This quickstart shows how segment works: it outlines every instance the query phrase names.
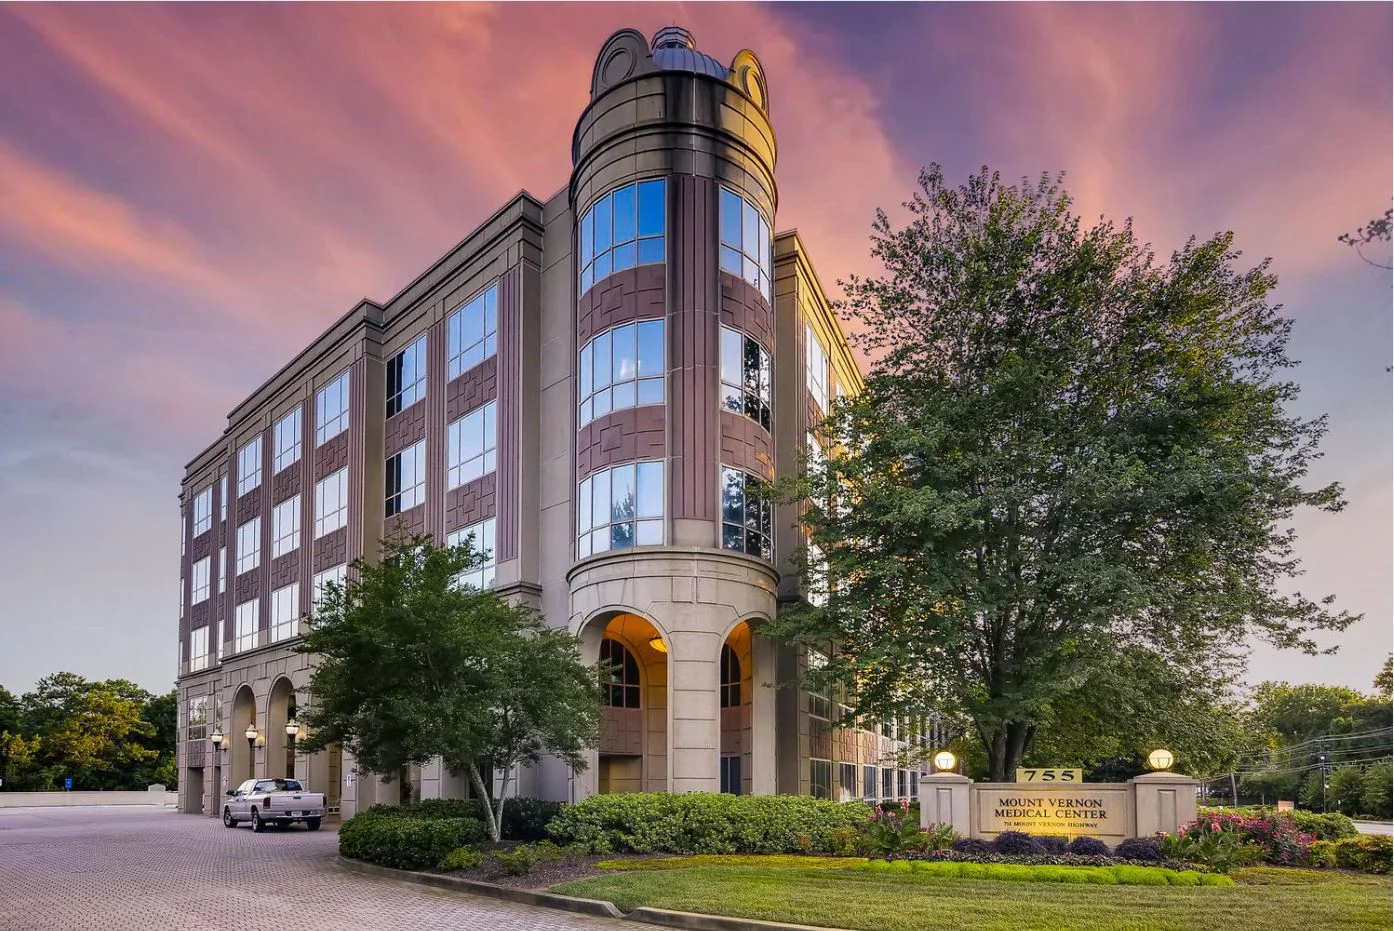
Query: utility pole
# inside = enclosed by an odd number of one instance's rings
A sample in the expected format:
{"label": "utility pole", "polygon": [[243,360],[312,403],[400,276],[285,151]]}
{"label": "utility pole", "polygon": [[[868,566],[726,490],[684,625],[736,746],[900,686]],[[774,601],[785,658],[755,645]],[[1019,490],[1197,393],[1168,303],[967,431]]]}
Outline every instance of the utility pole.
{"label": "utility pole", "polygon": [[1234,771],[1230,771],[1229,776],[1231,785],[1232,799],[1233,807],[1238,808],[1239,807],[1237,791],[1237,784]]}
{"label": "utility pole", "polygon": [[1322,814],[1327,813],[1327,775],[1326,756],[1324,752],[1324,743],[1319,743],[1318,748],[1319,751],[1318,756],[1319,774],[1321,782],[1322,796]]}

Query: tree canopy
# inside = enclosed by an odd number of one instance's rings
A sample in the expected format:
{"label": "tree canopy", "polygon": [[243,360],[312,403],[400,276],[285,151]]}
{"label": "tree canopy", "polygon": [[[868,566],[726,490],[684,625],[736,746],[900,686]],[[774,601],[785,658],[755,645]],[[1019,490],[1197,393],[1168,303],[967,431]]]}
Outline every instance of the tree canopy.
{"label": "tree canopy", "polygon": [[[1356,618],[1288,589],[1300,569],[1291,518],[1300,507],[1336,512],[1344,505],[1339,485],[1309,488],[1302,484],[1327,426],[1286,412],[1298,393],[1286,350],[1290,324],[1268,300],[1276,282],[1265,262],[1243,269],[1230,233],[1187,243],[1163,262],[1135,238],[1130,223],[1082,225],[1058,179],[1009,186],[988,169],[951,188],[936,165],[922,173],[902,227],[878,211],[871,250],[885,274],[842,282],[853,341],[874,361],[862,395],[837,401],[819,432],[834,447],[785,491],[805,504],[801,521],[810,539],[809,583],[828,592],[822,606],[796,605],[783,612],[775,630],[790,639],[832,649],[832,659],[810,677],[840,687],[852,715],[887,718],[941,707],[971,720],[994,779],[1008,779],[1043,727],[1076,709],[1127,697],[1156,721],[1169,695],[1147,693],[1158,680],[1183,683],[1195,700],[1216,696],[1241,667],[1250,636],[1313,652],[1320,634],[1342,630]],[[1150,671],[1134,677],[1121,656]]]}
{"label": "tree canopy", "polygon": [[517,766],[550,755],[582,769],[584,749],[596,744],[603,701],[597,671],[581,662],[576,638],[567,631],[548,627],[534,608],[458,583],[459,576],[484,564],[484,556],[473,548],[473,540],[454,548],[436,546],[428,536],[384,541],[380,561],[353,563],[355,579],[342,586],[332,584],[308,620],[308,631],[297,649],[318,658],[308,689],[312,704],[300,713],[310,730],[307,751],[339,743],[352,752],[360,768],[393,778],[407,764],[422,764],[438,756],[451,771],[467,774],[482,806],[491,835],[498,840],[505,797]]}

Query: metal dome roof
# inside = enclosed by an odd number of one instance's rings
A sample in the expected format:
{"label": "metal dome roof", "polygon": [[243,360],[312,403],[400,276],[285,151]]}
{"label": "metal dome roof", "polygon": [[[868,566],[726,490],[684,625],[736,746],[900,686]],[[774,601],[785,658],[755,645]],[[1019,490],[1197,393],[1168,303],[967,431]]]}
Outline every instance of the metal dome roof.
{"label": "metal dome roof", "polygon": [[696,50],[692,35],[683,27],[671,26],[660,29],[653,39],[651,56],[655,67],[659,70],[693,72],[724,80],[728,79],[729,71],[728,67],[710,56]]}

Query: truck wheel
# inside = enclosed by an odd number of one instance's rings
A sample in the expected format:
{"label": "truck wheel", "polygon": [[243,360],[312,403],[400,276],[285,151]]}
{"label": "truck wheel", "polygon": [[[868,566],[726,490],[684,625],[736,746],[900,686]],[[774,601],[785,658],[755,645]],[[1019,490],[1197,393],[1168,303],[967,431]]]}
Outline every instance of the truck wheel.
{"label": "truck wheel", "polygon": [[222,820],[225,827],[230,828],[235,828],[237,824],[236,820],[233,818],[230,807],[224,807]]}
{"label": "truck wheel", "polygon": [[255,807],[251,813],[251,823],[252,831],[259,834],[265,830],[265,823],[260,817]]}
{"label": "truck wheel", "polygon": [[305,822],[308,831],[316,831],[320,829],[321,825],[321,818],[308,818]]}

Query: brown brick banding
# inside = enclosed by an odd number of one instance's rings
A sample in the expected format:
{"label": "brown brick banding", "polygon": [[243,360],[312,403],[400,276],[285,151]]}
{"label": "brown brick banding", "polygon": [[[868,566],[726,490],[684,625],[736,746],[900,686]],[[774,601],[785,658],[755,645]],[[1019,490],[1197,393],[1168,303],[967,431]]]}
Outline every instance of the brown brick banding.
{"label": "brown brick banding", "polygon": [[583,426],[577,433],[577,481],[598,470],[620,463],[638,460],[663,459],[666,452],[666,420],[664,406],[646,405],[611,412]]}

